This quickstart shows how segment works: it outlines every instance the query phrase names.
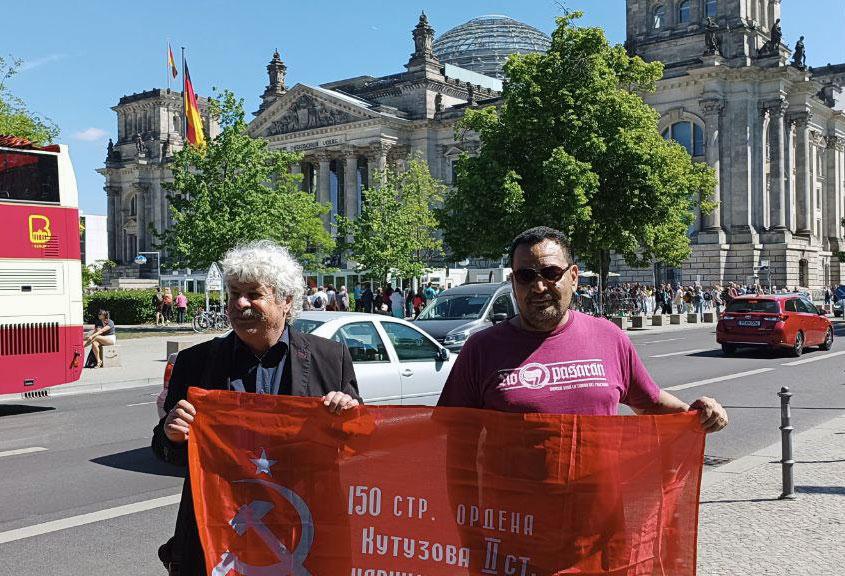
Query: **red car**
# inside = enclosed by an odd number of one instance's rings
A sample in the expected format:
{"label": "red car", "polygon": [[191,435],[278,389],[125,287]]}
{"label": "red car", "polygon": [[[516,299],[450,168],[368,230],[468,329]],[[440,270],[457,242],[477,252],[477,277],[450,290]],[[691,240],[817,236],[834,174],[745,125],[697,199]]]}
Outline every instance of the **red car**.
{"label": "red car", "polygon": [[792,294],[758,295],[748,295],[735,298],[727,307],[717,325],[717,342],[721,344],[725,356],[734,353],[739,346],[765,346],[775,349],[788,348],[793,356],[800,356],[806,346],[817,346],[822,350],[829,350],[833,342],[833,329],[831,321],[804,294]]}

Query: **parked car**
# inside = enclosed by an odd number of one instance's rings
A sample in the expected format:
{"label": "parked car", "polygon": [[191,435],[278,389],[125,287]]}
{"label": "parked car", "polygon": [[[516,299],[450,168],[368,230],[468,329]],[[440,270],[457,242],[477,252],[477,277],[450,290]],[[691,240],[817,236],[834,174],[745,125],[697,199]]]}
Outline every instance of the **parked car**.
{"label": "parked car", "polygon": [[435,405],[453,365],[454,357],[429,335],[405,320],[381,315],[350,312],[335,312],[305,311],[293,322],[295,329],[345,343],[350,350],[359,386],[359,393],[366,404]]}
{"label": "parked car", "polygon": [[416,326],[422,329],[451,351],[459,351],[471,334],[489,327],[496,323],[508,320],[516,314],[516,307],[510,283],[469,283],[443,291],[431,302],[425,308],[414,322]]}
{"label": "parked car", "polygon": [[748,295],[735,298],[727,307],[717,325],[717,342],[721,344],[724,354],[729,355],[734,353],[739,346],[763,346],[775,349],[788,349],[793,356],[800,356],[806,347],[817,346],[822,350],[830,350],[833,340],[833,329],[831,321],[805,295],[798,293],[758,296]]}

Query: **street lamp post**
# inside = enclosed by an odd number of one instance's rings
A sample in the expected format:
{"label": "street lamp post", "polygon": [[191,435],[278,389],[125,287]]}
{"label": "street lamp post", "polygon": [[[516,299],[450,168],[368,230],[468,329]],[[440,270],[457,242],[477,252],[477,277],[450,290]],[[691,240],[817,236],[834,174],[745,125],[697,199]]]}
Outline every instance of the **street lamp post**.
{"label": "street lamp post", "polygon": [[137,255],[134,260],[136,264],[143,265],[146,261],[145,254],[152,255],[152,254],[156,255],[157,263],[157,278],[160,285],[161,281],[161,270],[160,251],[139,251]]}

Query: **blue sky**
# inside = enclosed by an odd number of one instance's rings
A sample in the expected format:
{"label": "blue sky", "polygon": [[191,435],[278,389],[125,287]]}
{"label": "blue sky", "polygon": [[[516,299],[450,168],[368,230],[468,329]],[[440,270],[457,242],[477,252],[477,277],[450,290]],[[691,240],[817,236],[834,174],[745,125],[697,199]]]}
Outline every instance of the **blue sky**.
{"label": "blue sky", "polygon": [[[287,85],[299,82],[314,84],[365,74],[375,76],[401,72],[414,46],[410,34],[422,8],[438,34],[481,14],[505,14],[550,33],[562,6],[586,12],[580,24],[603,27],[611,42],[625,41],[625,0],[424,0],[416,3],[398,0],[292,2],[288,0],[227,2],[219,0],[171,2],[144,0],[126,2],[42,0],[38,2],[9,2],[2,8],[4,27],[0,53],[24,59],[24,66],[8,87],[33,110],[56,121],[62,131],[59,141],[70,145],[80,191],[80,206],[86,213],[105,214],[106,202],[102,177],[94,171],[103,165],[107,139],[116,136],[116,116],[110,108],[124,95],[166,85],[165,53],[168,37],[178,61],[180,46],[187,47],[192,79],[200,95],[209,95],[213,86],[230,89],[245,99],[248,112],[256,109],[267,80],[265,66],[277,48],[288,67]],[[782,0],[783,38],[791,47],[800,35],[805,35],[809,65],[845,62],[845,0]]]}

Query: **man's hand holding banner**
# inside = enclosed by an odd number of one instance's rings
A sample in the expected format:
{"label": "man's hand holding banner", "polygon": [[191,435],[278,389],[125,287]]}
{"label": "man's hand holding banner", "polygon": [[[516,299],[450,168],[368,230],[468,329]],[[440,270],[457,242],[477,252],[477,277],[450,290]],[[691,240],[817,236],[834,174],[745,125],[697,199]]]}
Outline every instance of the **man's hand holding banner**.
{"label": "man's hand holding banner", "polygon": [[556,574],[695,575],[698,500],[704,445],[697,414],[625,417],[518,414],[455,408],[403,407],[361,407],[339,415],[330,414],[318,399],[190,389],[189,400],[198,409],[189,440],[190,473],[199,532],[211,575],[378,576],[409,574],[426,576],[489,575],[547,576]]}

